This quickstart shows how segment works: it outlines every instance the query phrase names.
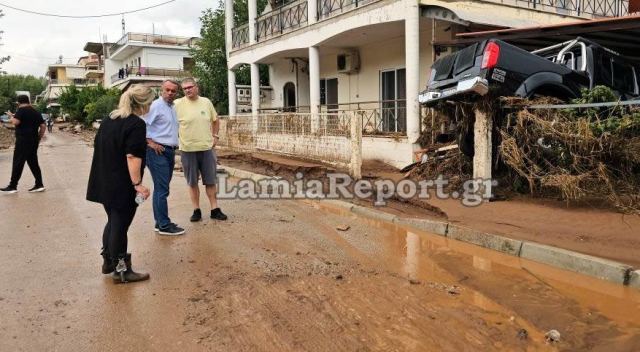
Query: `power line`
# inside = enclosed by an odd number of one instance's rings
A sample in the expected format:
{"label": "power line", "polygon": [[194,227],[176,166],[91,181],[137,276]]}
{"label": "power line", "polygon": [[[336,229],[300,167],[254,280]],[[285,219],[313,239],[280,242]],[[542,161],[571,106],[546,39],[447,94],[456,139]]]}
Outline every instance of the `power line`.
{"label": "power line", "polygon": [[123,15],[147,10],[158,7],[177,1],[178,0],[169,0],[162,3],[134,10],[124,11],[114,13],[95,15],[64,15],[58,14],[46,13],[23,9],[11,6],[0,2],[0,6],[26,13],[38,15],[51,17],[68,18],[95,18],[104,17],[119,16]]}

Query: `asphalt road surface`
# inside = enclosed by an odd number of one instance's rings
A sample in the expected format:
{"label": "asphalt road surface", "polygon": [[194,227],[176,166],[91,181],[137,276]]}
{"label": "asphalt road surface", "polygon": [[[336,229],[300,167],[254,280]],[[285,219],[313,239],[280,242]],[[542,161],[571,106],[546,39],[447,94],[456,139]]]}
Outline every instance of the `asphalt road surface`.
{"label": "asphalt road surface", "polygon": [[[640,295],[637,291],[495,253],[474,246],[346,214],[321,203],[287,200],[221,201],[230,221],[187,222],[192,211],[184,179],[177,173],[171,185],[170,210],[171,219],[186,228],[185,236],[165,237],[155,234],[150,200],[140,207],[128,236],[135,269],[151,273],[150,281],[115,286],[109,275],[101,275],[100,238],[106,218],[100,206],[84,200],[92,150],[78,138],[56,131],[42,145],[39,153],[47,192],[30,194],[33,178],[26,167],[18,193],[0,197],[0,351],[521,351],[640,351]],[[11,151],[0,151],[0,184],[8,183],[11,166]],[[543,335],[552,328],[560,332],[560,341],[548,343]],[[335,229],[344,225],[351,227],[346,232]],[[210,212],[203,202],[203,214]]]}

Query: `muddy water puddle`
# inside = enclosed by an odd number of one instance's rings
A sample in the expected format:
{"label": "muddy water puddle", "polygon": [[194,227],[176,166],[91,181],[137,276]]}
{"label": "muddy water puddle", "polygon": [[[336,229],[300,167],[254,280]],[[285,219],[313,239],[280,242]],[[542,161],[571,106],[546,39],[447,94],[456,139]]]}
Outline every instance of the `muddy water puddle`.
{"label": "muddy water puddle", "polygon": [[540,342],[545,342],[544,333],[554,328],[562,333],[563,348],[598,350],[640,351],[640,291],[630,288],[489,250],[473,245],[390,223],[364,218],[328,204],[315,202],[309,204],[317,209],[344,217],[351,221],[363,222],[373,228],[384,230],[384,239],[380,244],[379,263],[414,284],[440,288],[466,303],[486,311],[485,321],[503,323],[495,315],[507,316],[527,331],[528,338]]}

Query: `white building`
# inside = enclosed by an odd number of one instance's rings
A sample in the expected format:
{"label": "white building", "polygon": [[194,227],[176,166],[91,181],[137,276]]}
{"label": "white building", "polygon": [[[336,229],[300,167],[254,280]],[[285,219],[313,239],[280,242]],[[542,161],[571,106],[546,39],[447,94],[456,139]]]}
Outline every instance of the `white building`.
{"label": "white building", "polygon": [[[234,24],[233,0],[226,0],[226,39],[228,63],[230,116],[239,112],[234,70],[244,64],[251,64],[251,103],[254,119],[260,119],[260,111],[271,109],[316,114],[323,111],[356,110],[364,111],[362,153],[363,159],[379,159],[399,167],[411,163],[422,128],[418,93],[426,86],[430,64],[437,58],[453,49],[438,46],[434,43],[453,39],[457,33],[507,27],[518,27],[574,21],[578,19],[613,16],[615,11],[626,13],[627,0],[586,0],[582,2],[528,0],[478,0],[454,1],[420,0],[298,0],[281,3],[273,2],[258,16],[255,0],[248,0],[249,23]],[[259,98],[258,64],[268,64],[271,94],[268,100]]]}
{"label": "white building", "polygon": [[126,33],[118,42],[105,45],[106,52],[104,82],[105,87],[114,87],[124,90],[132,84],[141,83],[154,87],[160,86],[161,82],[168,78],[179,79],[190,75],[190,71],[194,64],[190,51],[200,38],[192,38],[162,35],[135,33]]}

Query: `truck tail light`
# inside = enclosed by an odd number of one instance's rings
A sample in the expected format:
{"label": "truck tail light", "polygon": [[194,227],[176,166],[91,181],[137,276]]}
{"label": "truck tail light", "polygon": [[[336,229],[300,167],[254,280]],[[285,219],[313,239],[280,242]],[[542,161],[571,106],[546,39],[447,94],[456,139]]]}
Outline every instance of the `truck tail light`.
{"label": "truck tail light", "polygon": [[487,69],[495,67],[497,63],[500,53],[500,49],[499,45],[494,42],[489,42],[486,47],[484,51],[483,58],[481,66],[482,69]]}

